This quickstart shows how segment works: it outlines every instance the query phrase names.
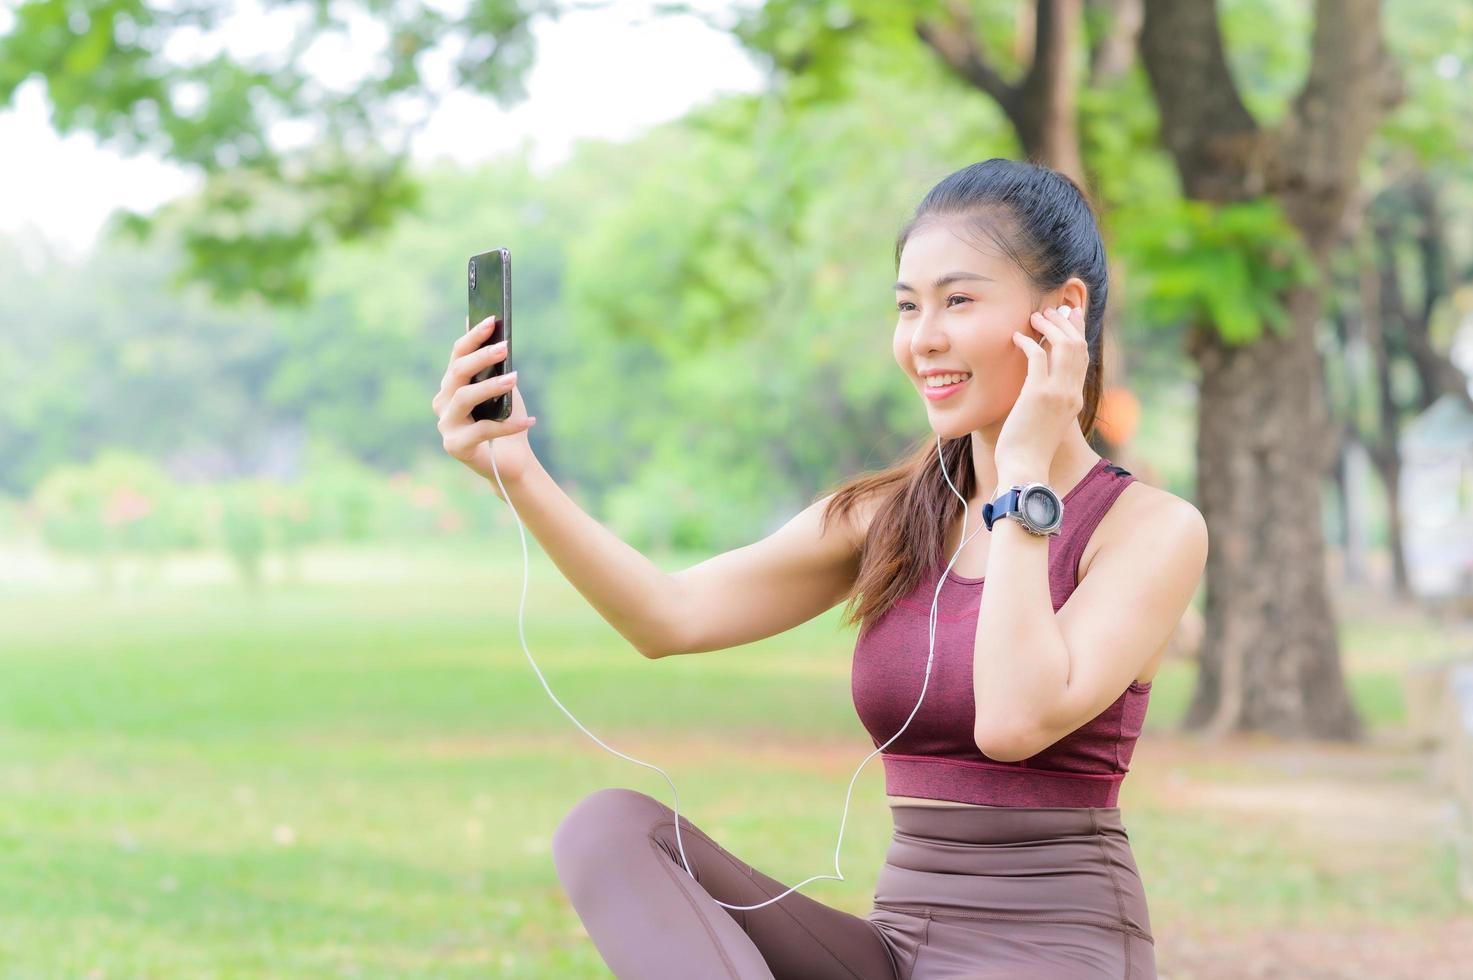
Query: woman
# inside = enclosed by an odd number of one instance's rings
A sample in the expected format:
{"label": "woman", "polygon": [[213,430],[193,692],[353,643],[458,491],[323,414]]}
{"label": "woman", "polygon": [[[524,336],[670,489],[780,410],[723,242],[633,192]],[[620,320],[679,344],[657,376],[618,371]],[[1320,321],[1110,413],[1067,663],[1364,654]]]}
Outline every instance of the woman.
{"label": "woman", "polygon": [[[473,352],[485,325],[457,342],[435,406],[447,451],[492,480],[490,453],[515,510],[579,591],[648,658],[730,648],[787,630],[848,599],[860,630],[853,663],[853,703],[882,756],[894,830],[869,916],[854,916],[798,892],[744,911],[788,890],[679,818],[689,872],[679,859],[670,807],[648,795],[619,787],[597,790],[573,807],[553,834],[555,871],[596,947],[617,976],[631,980],[671,978],[1154,978],[1154,945],[1143,887],[1116,802],[1168,636],[1191,600],[1206,562],[1206,525],[1192,504],[1142,483],[1092,450],[1107,281],[1105,252],[1091,207],[1072,180],[1044,167],[993,158],[959,170],[932,189],[898,237],[894,359],[925,407],[933,436],[903,464],[859,478],[817,501],[769,537],[670,576],[578,509],[537,464],[524,433],[530,421],[513,387],[514,415],[504,422],[472,422],[469,407],[506,389],[504,381],[464,382],[502,353]],[[1064,517],[1050,524],[1047,491],[1030,491],[1030,507],[996,518],[1013,487],[1044,483]],[[931,602],[941,577],[932,660]]]}

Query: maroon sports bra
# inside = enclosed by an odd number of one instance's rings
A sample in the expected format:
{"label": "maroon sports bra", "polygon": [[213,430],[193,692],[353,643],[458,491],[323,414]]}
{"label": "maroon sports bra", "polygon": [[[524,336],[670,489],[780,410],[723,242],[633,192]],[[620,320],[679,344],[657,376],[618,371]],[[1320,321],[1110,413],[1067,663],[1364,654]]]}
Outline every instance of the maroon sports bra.
{"label": "maroon sports bra", "polygon": [[[1150,685],[1133,681],[1110,706],[1082,726],[1028,759],[1010,762],[994,760],[982,753],[974,741],[973,652],[983,579],[962,577],[952,570],[939,595],[933,668],[922,706],[900,737],[881,753],[887,794],[999,806],[1114,807],[1147,711]],[[923,578],[915,591],[903,597],[859,636],[854,652],[851,679],[852,701],[876,748],[900,731],[920,695],[927,660],[930,611],[938,576],[950,559],[949,554]],[[1049,582],[1054,611],[1058,612],[1077,585],[1079,560],[1092,533],[1117,497],[1136,478],[1102,457],[1087,475],[1063,497],[1064,515],[1060,534],[1049,539]]]}

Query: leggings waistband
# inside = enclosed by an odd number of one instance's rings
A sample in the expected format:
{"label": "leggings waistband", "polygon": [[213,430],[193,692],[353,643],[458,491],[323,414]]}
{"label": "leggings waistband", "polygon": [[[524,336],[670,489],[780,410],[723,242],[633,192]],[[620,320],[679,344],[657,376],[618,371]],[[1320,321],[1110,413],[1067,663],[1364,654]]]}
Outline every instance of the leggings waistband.
{"label": "leggings waistband", "polygon": [[1120,807],[1085,807],[933,806],[914,804],[891,804],[894,831],[912,836],[965,843],[1019,843],[1103,834],[1125,836]]}

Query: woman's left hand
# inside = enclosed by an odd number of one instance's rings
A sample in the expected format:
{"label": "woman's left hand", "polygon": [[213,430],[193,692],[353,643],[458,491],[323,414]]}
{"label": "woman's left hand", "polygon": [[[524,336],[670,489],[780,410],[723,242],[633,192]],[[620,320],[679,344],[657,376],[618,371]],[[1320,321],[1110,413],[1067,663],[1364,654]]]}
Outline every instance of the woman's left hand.
{"label": "woman's left hand", "polygon": [[1053,307],[1030,315],[1031,326],[1049,342],[1048,350],[1021,331],[1015,331],[1011,339],[1028,357],[1027,375],[1019,396],[1005,421],[994,450],[994,459],[1000,476],[1007,481],[1009,472],[1043,474],[1032,478],[1046,481],[1049,468],[1066,432],[1083,408],[1083,388],[1089,360],[1081,310],[1071,310],[1066,317]]}

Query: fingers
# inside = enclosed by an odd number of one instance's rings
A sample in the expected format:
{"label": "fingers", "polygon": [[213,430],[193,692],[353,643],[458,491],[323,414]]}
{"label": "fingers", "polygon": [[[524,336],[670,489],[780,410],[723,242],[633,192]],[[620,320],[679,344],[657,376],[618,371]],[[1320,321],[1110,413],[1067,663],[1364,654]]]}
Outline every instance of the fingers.
{"label": "fingers", "polygon": [[[505,340],[488,347],[482,346],[499,319],[493,314],[471,327],[453,342],[449,361],[438,392],[432,397],[431,406],[437,417],[442,414],[443,408],[452,396],[471,376],[506,356],[507,344]],[[469,313],[465,319],[469,325]]]}
{"label": "fingers", "polygon": [[503,421],[483,420],[467,425],[451,428],[442,439],[442,445],[446,452],[458,458],[464,458],[483,442],[524,431],[532,427],[536,421],[535,416],[534,417],[510,418]]}
{"label": "fingers", "polygon": [[1067,335],[1082,344],[1087,343],[1084,334],[1084,311],[1064,305],[1057,308],[1046,308],[1042,311],[1049,322],[1055,324]]}
{"label": "fingers", "polygon": [[[471,328],[454,342],[451,353],[451,362],[468,353],[484,342],[495,322],[496,318],[493,314]],[[467,323],[470,318],[467,314]]]}
{"label": "fingers", "polygon": [[447,372],[447,377],[462,383],[481,370],[504,359],[507,353],[507,341],[504,340],[490,346],[472,350],[452,360]]}
{"label": "fingers", "polygon": [[1048,366],[1048,355],[1038,343],[1025,335],[1020,331],[1014,331],[1012,338],[1014,344],[1024,352],[1028,359],[1028,366],[1027,373],[1029,378],[1041,382],[1046,381],[1049,375]]}
{"label": "fingers", "polygon": [[1067,318],[1052,308],[1048,308],[1043,311],[1035,311],[1030,316],[1030,322],[1038,332],[1044,335],[1056,349],[1074,343],[1083,343],[1083,339],[1074,330]]}
{"label": "fingers", "polygon": [[435,396],[438,401],[450,395],[473,376],[485,368],[504,359],[507,354],[507,341],[501,341],[494,345],[478,349],[453,359],[443,377],[440,392]]}
{"label": "fingers", "polygon": [[492,377],[476,383],[461,386],[452,396],[447,407],[452,417],[469,416],[472,407],[500,393],[515,388],[517,372],[510,372],[503,375]]}
{"label": "fingers", "polygon": [[1035,312],[1030,315],[1030,324],[1049,341],[1054,363],[1058,364],[1080,362],[1087,366],[1088,354],[1086,343],[1082,334],[1070,319],[1076,312],[1064,314],[1053,308],[1047,308],[1041,312]]}

